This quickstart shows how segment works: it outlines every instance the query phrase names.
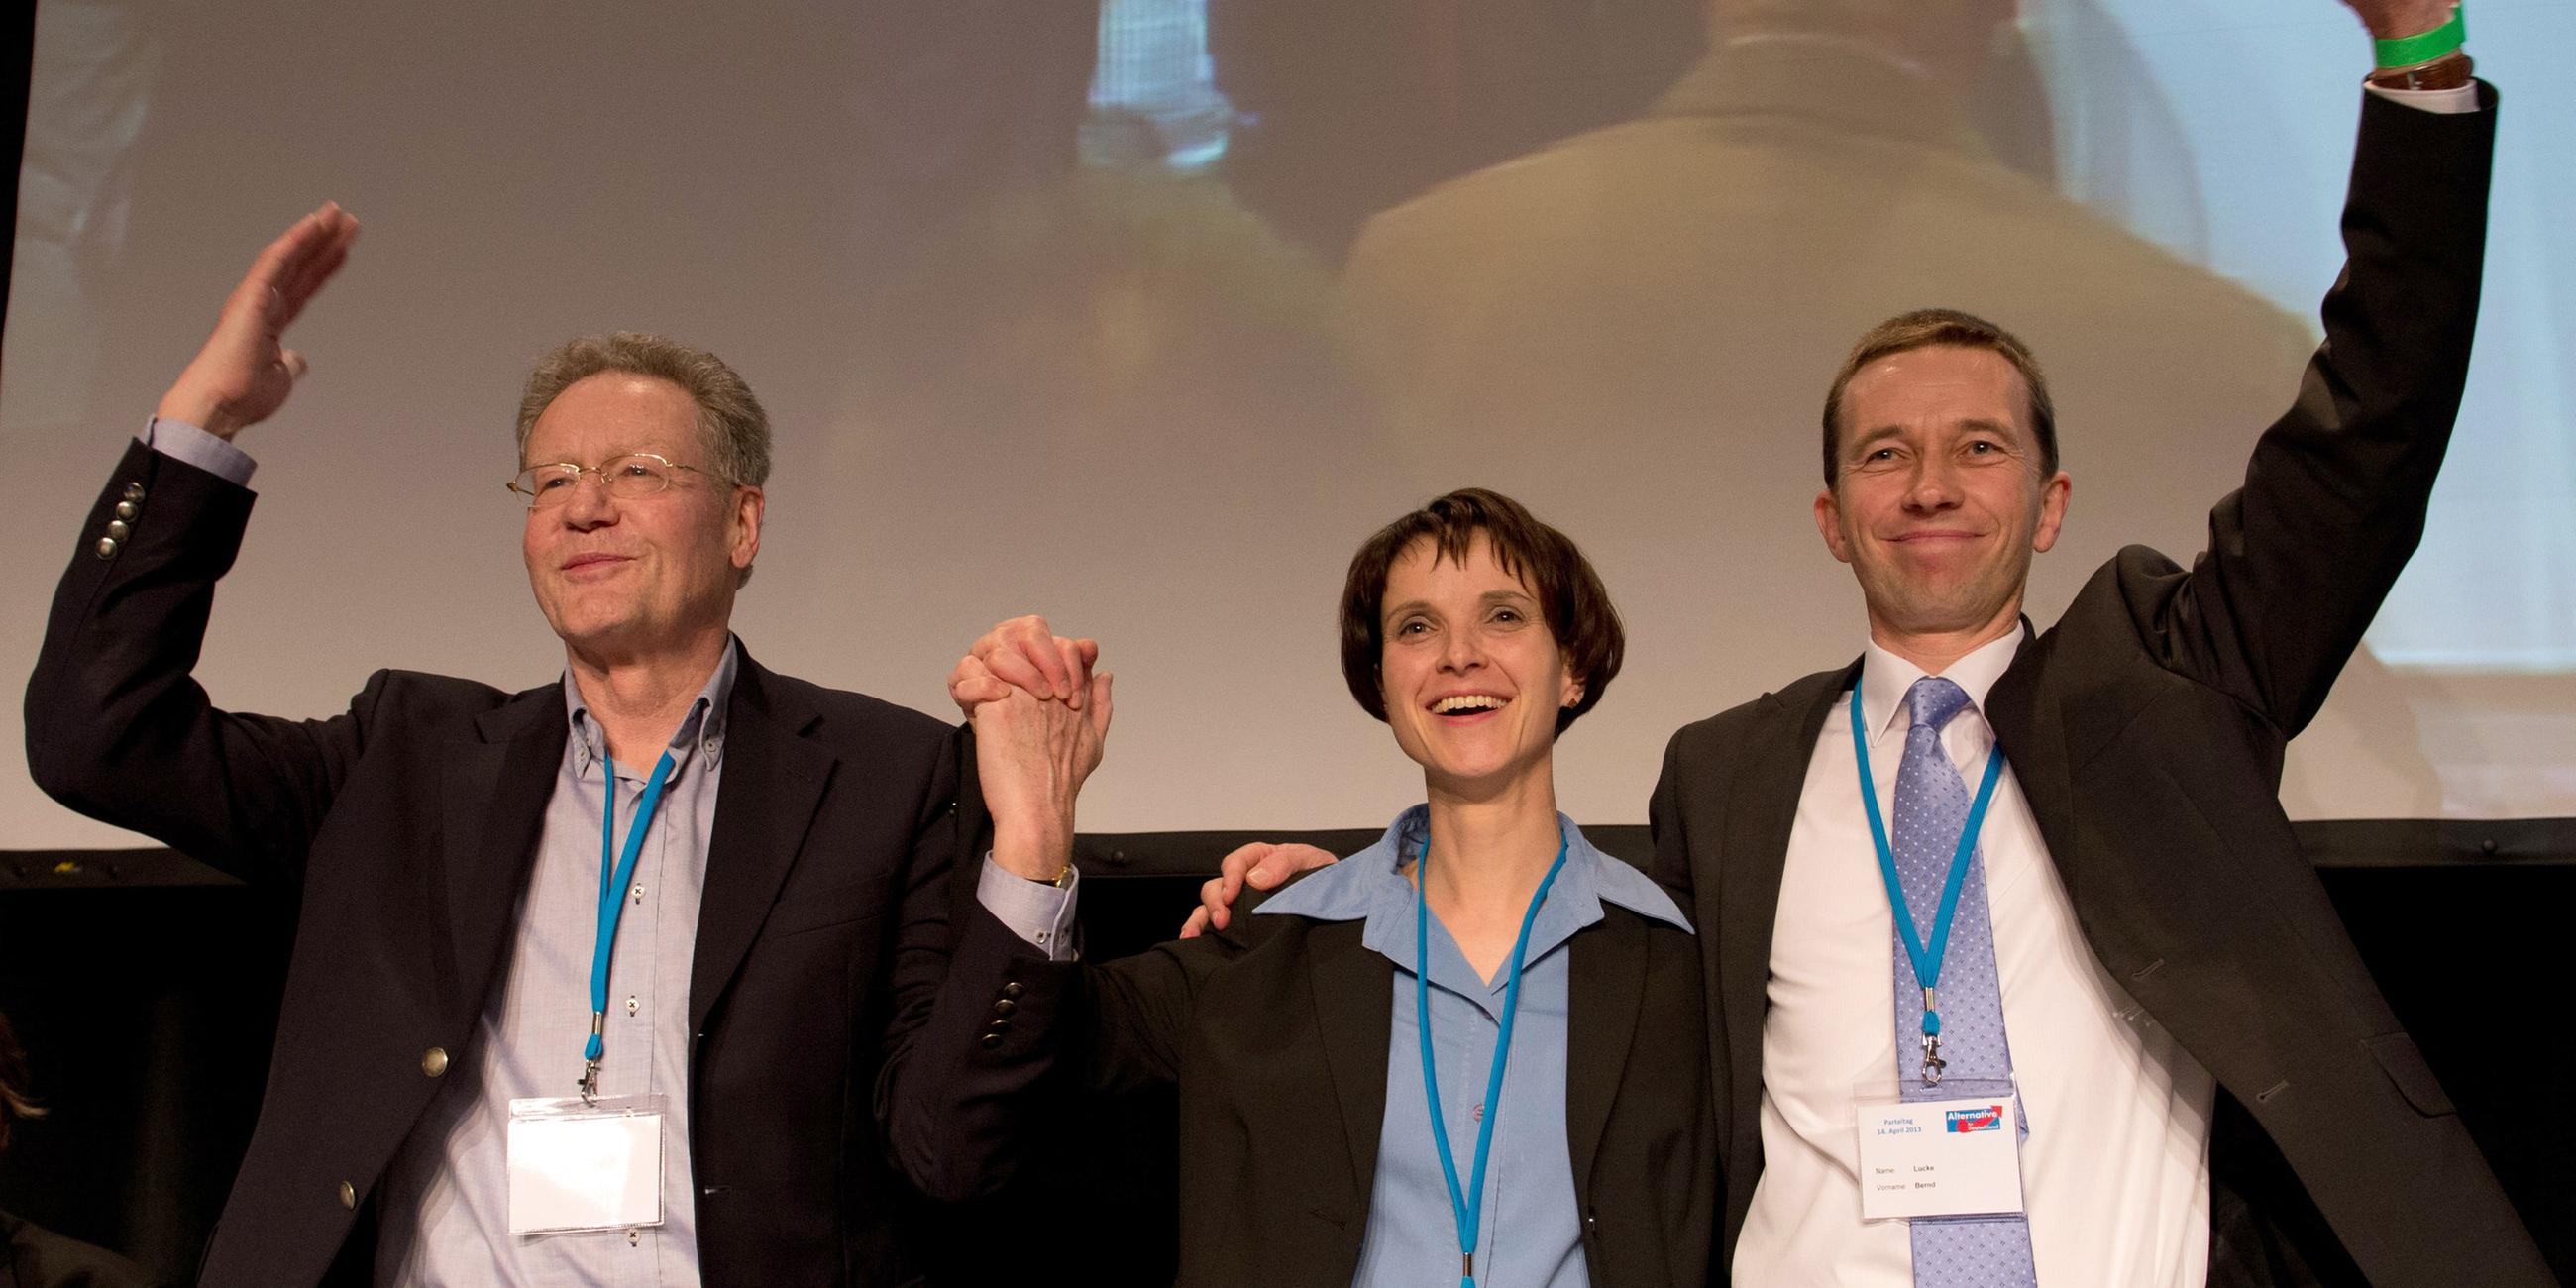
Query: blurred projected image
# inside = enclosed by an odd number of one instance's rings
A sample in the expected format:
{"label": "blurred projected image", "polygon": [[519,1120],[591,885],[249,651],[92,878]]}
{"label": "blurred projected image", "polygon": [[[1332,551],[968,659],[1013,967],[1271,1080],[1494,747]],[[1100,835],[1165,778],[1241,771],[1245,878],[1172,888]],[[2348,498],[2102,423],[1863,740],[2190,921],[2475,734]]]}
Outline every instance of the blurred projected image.
{"label": "blurred projected image", "polygon": [[1160,163],[1182,171],[1200,170],[1223,157],[1235,113],[1231,103],[1215,88],[1213,62],[1207,47],[1207,0],[1100,0],[1099,48],[1089,95],[1090,113],[1080,129],[1080,149],[1085,163],[1108,166]]}
{"label": "blurred projected image", "polygon": [[[1662,612],[1733,602],[1793,603],[1810,565],[1789,561],[1776,582],[1723,555],[1728,531],[1793,523],[1821,481],[1813,441],[1821,393],[1850,339],[1881,317],[1936,304],[2002,320],[2034,345],[2058,393],[2076,499],[2064,542],[2039,565],[2032,614],[2045,623],[2083,577],[2120,546],[2143,541],[2185,558],[2203,542],[2202,515],[2239,478],[2252,436],[2285,406],[2314,335],[2312,322],[2147,240],[2056,190],[2048,100],[2020,46],[2014,5],[1991,0],[1718,0],[1706,54],[1642,114],[1440,185],[1366,223],[1343,280],[1350,348],[1401,449],[1426,462],[1478,445],[1584,442],[1574,482],[1595,505],[1635,507],[1705,532],[1710,556]],[[2381,739],[2358,758],[2380,782],[2434,809],[2439,785],[2412,738]],[[2406,707],[2366,657],[2348,671],[2339,701],[2380,727],[2407,725]],[[2156,85],[2107,59],[2129,111],[2150,122],[2164,114]],[[1849,634],[1835,608],[1784,613],[1827,651]],[[1675,633],[1727,629],[1702,617],[1665,623]],[[1533,454],[1528,471],[1563,469]]]}
{"label": "blurred projected image", "polygon": [[[510,445],[492,394],[565,335],[641,325],[738,355],[780,425],[775,572],[752,597],[769,659],[934,708],[960,630],[1033,608],[1120,646],[1123,772],[1085,803],[1108,830],[1341,825],[1393,809],[1311,641],[1271,623],[1311,620],[1352,533],[1457,486],[1490,486],[1564,520],[1626,597],[1633,681],[1584,728],[1608,749],[1564,782],[1578,817],[1633,823],[1672,729],[1861,643],[1861,610],[1812,525],[1822,395],[1850,343],[1881,318],[1935,304],[1994,318],[2031,342],[2055,392],[2073,503],[2060,546],[2038,561],[2029,613],[2044,625],[2117,547],[2141,542],[2188,560],[2261,429],[2291,401],[2341,249],[2331,233],[2369,50],[2333,5],[2253,18],[2218,0],[893,0],[676,9],[613,24],[582,8],[469,0],[345,15],[324,0],[278,0],[255,27],[215,6],[52,0],[40,7],[0,405],[13,467],[1,481],[0,672],[27,673],[73,512],[203,321],[169,306],[288,211],[336,198],[369,220],[363,272],[316,317],[313,396],[259,439],[260,542],[231,577],[206,672],[233,704],[306,715],[344,703],[361,658],[525,684],[554,664],[515,647],[516,569],[505,524],[416,584],[379,587],[361,532],[443,528],[486,496]],[[2576,266],[2561,229],[2576,200],[2576,6],[2481,3],[2471,50],[2505,97],[2477,361],[2421,550],[2284,774],[2294,816],[2576,815]],[[15,761],[0,764],[0,817],[38,820],[19,845],[115,844],[50,804]],[[316,583],[340,587],[354,638],[324,647],[288,629]],[[1248,676],[1266,695],[1261,737],[1212,737],[1207,713],[1237,709]],[[398,470],[380,445],[395,438],[453,469]],[[459,630],[405,629],[428,602]],[[178,75],[173,50],[225,77]]]}

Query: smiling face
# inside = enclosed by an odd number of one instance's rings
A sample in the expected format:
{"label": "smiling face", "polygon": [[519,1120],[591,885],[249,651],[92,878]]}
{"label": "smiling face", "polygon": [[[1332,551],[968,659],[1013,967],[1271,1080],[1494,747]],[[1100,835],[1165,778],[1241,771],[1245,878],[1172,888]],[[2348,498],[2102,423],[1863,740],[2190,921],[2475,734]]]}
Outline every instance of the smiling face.
{"label": "smiling face", "polygon": [[682,388],[665,380],[623,372],[603,372],[568,385],[536,420],[528,435],[523,464],[568,462],[592,467],[624,453],[651,452],[700,470],[679,472],[665,491],[634,498],[616,498],[587,476],[563,503],[528,510],[522,548],[535,598],[556,633],[577,651],[603,658],[632,658],[682,649],[726,628],[742,569],[749,567],[758,549],[763,496],[758,488],[731,486],[707,470],[696,404]]}
{"label": "smiling face", "polygon": [[1430,536],[1411,541],[1389,568],[1382,602],[1380,682],[1388,722],[1405,754],[1423,766],[1433,793],[1482,799],[1549,771],[1559,711],[1579,700],[1582,690],[1549,628],[1538,597],[1524,580],[1502,569],[1484,532],[1476,532],[1462,559],[1442,558]]}
{"label": "smiling face", "polygon": [[2030,421],[2030,397],[2020,375],[2002,355],[1984,348],[1936,345],[1887,355],[1861,369],[1843,390],[1838,446],[1840,478],[1813,503],[1817,526],[1834,557],[1853,566],[1864,593],[1874,633],[1903,637],[1997,634],[2017,619],[2033,555],[2054,545],[2072,484],[2063,472],[2047,472]]}

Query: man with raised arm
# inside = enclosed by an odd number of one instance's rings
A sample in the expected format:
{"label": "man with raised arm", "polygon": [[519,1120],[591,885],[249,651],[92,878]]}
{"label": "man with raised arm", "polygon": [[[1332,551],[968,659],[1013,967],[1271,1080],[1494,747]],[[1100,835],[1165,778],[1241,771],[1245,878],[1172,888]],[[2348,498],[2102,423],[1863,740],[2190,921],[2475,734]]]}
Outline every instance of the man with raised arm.
{"label": "man with raised arm", "polygon": [[[1690,894],[1703,953],[1726,1200],[1721,1255],[1738,1283],[1764,1285],[2546,1284],[2553,1280],[2420,1053],[2396,1022],[2301,852],[2276,798],[2284,744],[2312,718],[2415,544],[2462,393],[2477,308],[2496,95],[2470,76],[2456,7],[2426,0],[2350,0],[2378,40],[2343,226],[2349,263],[2322,311],[2327,336],[2286,412],[2256,439],[2244,484],[2211,512],[2208,549],[2188,569],[2139,546],[2104,564],[2055,625],[2041,632],[2021,615],[2029,568],[2068,518],[2047,384],[2027,347],[1992,322],[1938,309],[1891,318],[1857,345],[1826,398],[1817,529],[1859,581],[1870,631],[1861,657],[1682,730],[1672,739],[1651,804],[1659,877]],[[1254,862],[1273,878],[1308,855],[1236,855],[1209,893],[1215,910]]]}
{"label": "man with raised arm", "polygon": [[33,776],[63,802],[242,876],[295,890],[301,915],[262,1114],[201,1274],[206,1284],[913,1284],[920,1268],[898,1232],[906,1197],[886,1159],[871,1103],[935,990],[945,945],[956,750],[949,729],[926,716],[767,671],[728,630],[735,598],[760,548],[770,433],[741,377],[711,353],[625,332],[560,346],[531,374],[516,424],[525,565],[539,610],[565,647],[563,674],[518,694],[463,679],[379,670],[339,716],[300,721],[221,711],[191,677],[218,580],[236,556],[254,502],[238,434],[280,410],[306,365],[279,337],[347,255],[356,221],[326,205],[264,250],[97,500],[60,587],[26,705]]}

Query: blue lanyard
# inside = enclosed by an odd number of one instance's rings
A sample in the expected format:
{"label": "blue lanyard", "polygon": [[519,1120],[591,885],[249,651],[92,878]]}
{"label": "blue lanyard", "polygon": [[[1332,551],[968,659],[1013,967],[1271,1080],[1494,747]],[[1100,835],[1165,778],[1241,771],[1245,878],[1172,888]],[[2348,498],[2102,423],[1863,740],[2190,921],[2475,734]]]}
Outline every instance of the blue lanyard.
{"label": "blue lanyard", "polygon": [[1514,1025],[1526,951],[1535,917],[1555,879],[1565,865],[1570,838],[1561,834],[1560,849],[1525,911],[1506,975],[1505,1000],[1486,1090],[1469,1188],[1462,1193],[1452,1149],[1446,1132],[1437,1080],[1428,995],[1427,924],[1427,840],[1417,866],[1416,1002],[1422,1068],[1433,1138],[1453,1209],[1462,1257],[1462,1288],[1474,1288],[1473,1257],[1480,1237],[1481,1199]]}
{"label": "blue lanyard", "polygon": [[1936,992],[1958,902],[1980,831],[2003,767],[2003,756],[1999,743],[1990,751],[1980,784],[1955,849],[1944,885],[1928,947],[1920,936],[1906,900],[1876,796],[1866,744],[1860,686],[1855,684],[1850,703],[1850,720],[1862,801],[1899,933],[1924,996],[1925,1010],[1922,1024],[1924,1059],[1923,1080],[1926,1085],[1937,1085],[1943,1063],[1938,1058],[1940,1023]]}
{"label": "blue lanyard", "polygon": [[635,820],[621,854],[616,851],[614,836],[616,777],[613,758],[603,752],[602,760],[605,789],[600,896],[590,986],[593,1015],[584,1053],[585,1069],[579,1085],[585,1101],[596,1098],[598,1069],[604,1053],[603,1036],[608,1004],[608,981],[613,948],[625,903],[624,893],[631,880],[645,838],[673,769],[673,754],[664,751],[642,795]]}

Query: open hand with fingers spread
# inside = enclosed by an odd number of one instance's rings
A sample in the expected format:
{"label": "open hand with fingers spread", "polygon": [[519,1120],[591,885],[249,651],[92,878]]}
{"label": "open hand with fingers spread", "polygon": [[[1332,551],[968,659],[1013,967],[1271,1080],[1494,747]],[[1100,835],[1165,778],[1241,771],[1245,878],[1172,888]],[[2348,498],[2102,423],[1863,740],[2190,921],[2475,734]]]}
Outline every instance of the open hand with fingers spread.
{"label": "open hand with fingers spread", "polygon": [[357,220],[334,203],[327,203],[299,221],[264,249],[225,301],[211,336],[159,403],[157,415],[195,425],[225,439],[277,412],[307,367],[302,354],[283,346],[283,333],[342,264],[360,229]]}

